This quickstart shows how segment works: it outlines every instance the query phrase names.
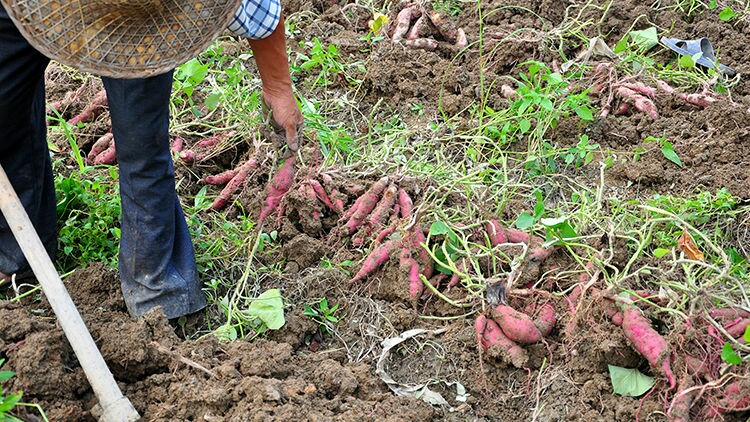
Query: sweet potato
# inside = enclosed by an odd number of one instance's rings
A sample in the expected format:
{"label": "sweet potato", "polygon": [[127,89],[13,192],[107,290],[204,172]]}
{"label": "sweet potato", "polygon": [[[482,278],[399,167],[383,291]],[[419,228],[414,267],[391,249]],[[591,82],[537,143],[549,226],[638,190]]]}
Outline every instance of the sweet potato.
{"label": "sweet potato", "polygon": [[727,384],[723,389],[723,393],[719,401],[719,410],[723,413],[750,410],[750,382],[745,380],[741,381],[737,381]]}
{"label": "sweet potato", "polygon": [[509,242],[506,236],[504,228],[497,220],[491,219],[485,224],[485,229],[489,238],[490,243],[493,247],[502,244]]}
{"label": "sweet potato", "polygon": [[484,316],[480,315],[475,321],[475,331],[478,343],[486,352],[496,348],[515,368],[523,368],[528,362],[528,356],[525,350],[507,337],[495,321]]}
{"label": "sweet potato", "polygon": [[390,213],[392,211],[395,204],[398,190],[395,185],[391,184],[383,193],[382,197],[367,218],[367,222],[371,231],[380,231],[387,221]]}
{"label": "sweet potato", "polygon": [[554,327],[556,320],[555,310],[553,306],[549,303],[544,303],[539,309],[537,313],[536,318],[532,321],[542,335],[544,337],[548,336],[551,332]]}
{"label": "sweet potato", "polygon": [[90,121],[97,117],[103,110],[106,105],[107,107],[107,98],[105,90],[101,90],[95,95],[90,103],[85,107],[83,111],[69,120],[68,123],[72,125],[76,125],[80,122],[85,122]]}
{"label": "sweet potato", "polygon": [[238,169],[231,169],[216,175],[210,175],[204,178],[205,183],[213,185],[224,185],[230,182],[238,173]]}
{"label": "sweet potato", "polygon": [[172,141],[170,149],[172,153],[177,153],[181,152],[183,148],[184,142],[183,138],[179,136],[175,136]]}
{"label": "sweet potato", "polygon": [[[361,196],[357,199],[352,207],[352,212],[347,222],[342,228],[344,236],[351,235],[362,223],[377,205],[380,195],[388,186],[388,177],[383,177],[372,186]],[[347,218],[348,211],[343,218]]]}
{"label": "sweet potato", "polygon": [[259,215],[259,223],[265,220],[265,218],[277,209],[283,197],[288,191],[294,182],[296,171],[295,165],[296,159],[296,155],[287,158],[270,182],[268,186],[268,193],[265,199]]}
{"label": "sweet potato", "polygon": [[359,271],[350,281],[352,283],[360,281],[364,279],[379,268],[390,258],[391,254],[398,245],[401,240],[390,240],[372,250],[373,251],[368,255]]}
{"label": "sweet potato", "polygon": [[457,31],[455,25],[447,19],[439,12],[435,10],[432,10],[427,13],[430,21],[446,41],[453,43],[455,43],[457,39]]}
{"label": "sweet potato", "polygon": [[405,190],[399,187],[398,192],[398,202],[400,209],[400,215],[404,218],[409,218],[413,211],[413,202],[411,198]]}
{"label": "sweet potato", "polygon": [[743,309],[729,308],[720,308],[709,311],[709,315],[713,318],[718,319],[722,319],[727,318],[733,320],[739,318],[750,318],[750,312]]}
{"label": "sweet potato", "polygon": [[[456,263],[456,267],[459,272],[465,273],[467,270],[467,261],[465,257],[461,257]],[[451,276],[451,278],[447,286],[447,289],[450,289],[455,286],[460,282],[460,277],[459,273],[455,272]]]}
{"label": "sweet potato", "polygon": [[238,167],[235,175],[228,182],[224,188],[213,202],[211,208],[213,210],[221,210],[228,204],[229,200],[237,189],[243,184],[249,173],[252,170],[257,166],[257,161],[253,158],[247,161],[239,167]]}
{"label": "sweet potato", "polygon": [[659,115],[655,104],[648,98],[628,88],[622,86],[617,88],[617,92],[623,99],[628,100],[634,105],[636,109],[645,113],[654,119],[658,119]]}
{"label": "sweet potato", "polygon": [[399,270],[401,275],[405,278],[408,283],[409,297],[414,301],[418,300],[422,295],[424,291],[424,284],[420,278],[419,267],[417,262],[410,255],[408,248],[403,248],[400,257],[400,261]]}
{"label": "sweet potato", "polygon": [[417,49],[421,49],[429,51],[435,50],[438,46],[438,42],[431,38],[419,38],[411,40],[405,40],[404,45],[408,47]]}
{"label": "sweet potato", "polygon": [[107,149],[103,151],[94,158],[93,163],[96,165],[113,165],[116,160],[116,147],[114,138],[110,143]]}
{"label": "sweet potato", "polygon": [[428,252],[420,245],[427,242],[422,228],[415,224],[412,229],[412,243],[415,249],[413,249],[418,251],[420,259],[419,261],[422,266],[422,270],[421,273],[428,279],[431,277],[434,271],[434,263]]}
{"label": "sweet potato", "polygon": [[528,315],[517,311],[509,306],[501,304],[491,309],[492,318],[498,323],[503,332],[508,338],[517,343],[526,344],[532,344],[542,340],[542,334]]}
{"label": "sweet potato", "polygon": [[94,163],[95,158],[104,151],[109,148],[112,142],[113,138],[113,134],[109,131],[108,133],[99,138],[93,145],[90,151],[87,156],[88,163]]}
{"label": "sweet potato", "polygon": [[412,17],[414,12],[417,9],[413,7],[406,7],[397,14],[396,20],[396,25],[391,38],[392,42],[398,42],[402,40],[407,33],[411,24]]}
{"label": "sweet potato", "polygon": [[382,243],[383,240],[394,232],[396,227],[394,226],[390,226],[390,227],[383,229],[376,237],[374,243],[377,244]]}
{"label": "sweet potato", "polygon": [[513,243],[523,243],[530,244],[532,239],[529,234],[523,231],[518,229],[508,228],[504,228],[504,233],[506,238],[508,242]]}
{"label": "sweet potato", "polygon": [[215,146],[219,144],[228,139],[236,134],[236,131],[230,130],[231,131],[217,133],[198,142],[198,146],[205,148],[210,148]]}
{"label": "sweet potato", "polygon": [[670,422],[690,422],[690,410],[698,392],[699,391],[691,389],[693,386],[692,378],[686,373],[680,380],[678,393],[674,396],[667,412],[667,417]]}
{"label": "sweet potato", "polygon": [[636,350],[649,362],[652,367],[663,374],[667,379],[672,389],[676,386],[676,379],[671,369],[670,362],[670,354],[669,347],[665,339],[651,327],[650,322],[644,317],[639,308],[628,305],[622,312],[623,317],[622,328],[625,336],[633,345]]}
{"label": "sweet potato", "polygon": [[716,99],[704,94],[679,94],[678,97],[687,103],[699,107],[704,108],[719,100]]}
{"label": "sweet potato", "polygon": [[406,36],[406,40],[412,40],[420,38],[425,36],[427,31],[427,27],[426,20],[424,14],[416,20]]}
{"label": "sweet potato", "polygon": [[309,179],[308,182],[315,194],[318,200],[334,212],[338,212],[337,208],[332,202],[327,193],[323,187],[320,182],[314,179]]}
{"label": "sweet potato", "polygon": [[640,82],[634,83],[622,83],[618,86],[624,87],[630,90],[646,96],[652,99],[656,97],[656,91],[655,89],[644,84]]}
{"label": "sweet potato", "polygon": [[745,332],[747,328],[750,324],[750,318],[739,318],[725,325],[724,327],[728,334],[734,338],[738,338],[742,336]]}

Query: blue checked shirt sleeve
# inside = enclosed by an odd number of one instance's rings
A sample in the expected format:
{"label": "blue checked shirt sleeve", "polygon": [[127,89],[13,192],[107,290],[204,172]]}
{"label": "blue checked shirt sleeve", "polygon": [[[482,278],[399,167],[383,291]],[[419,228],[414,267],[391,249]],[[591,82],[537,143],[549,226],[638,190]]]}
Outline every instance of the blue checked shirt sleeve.
{"label": "blue checked shirt sleeve", "polygon": [[252,39],[262,39],[268,37],[276,28],[280,20],[282,10],[280,0],[243,0],[239,9],[227,28],[236,35]]}

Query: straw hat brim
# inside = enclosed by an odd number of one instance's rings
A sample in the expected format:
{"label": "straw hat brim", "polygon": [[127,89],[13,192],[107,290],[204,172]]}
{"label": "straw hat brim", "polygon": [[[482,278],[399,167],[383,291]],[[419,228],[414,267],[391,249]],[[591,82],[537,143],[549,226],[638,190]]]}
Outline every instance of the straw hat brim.
{"label": "straw hat brim", "polygon": [[18,29],[31,45],[45,55],[64,64],[102,76],[118,78],[139,78],[161,74],[191,59],[207,48],[227,26],[239,7],[241,0],[22,0],[0,0]]}

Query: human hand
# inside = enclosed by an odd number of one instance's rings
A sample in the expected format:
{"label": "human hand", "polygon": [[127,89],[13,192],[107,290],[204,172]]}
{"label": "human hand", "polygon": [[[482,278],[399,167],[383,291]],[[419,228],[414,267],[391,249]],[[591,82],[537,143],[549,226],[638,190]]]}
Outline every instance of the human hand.
{"label": "human hand", "polygon": [[303,117],[292,92],[291,87],[287,89],[277,90],[269,90],[264,88],[263,93],[263,113],[267,122],[271,124],[276,133],[284,138],[290,153],[296,152],[299,147],[299,142],[304,121]]}

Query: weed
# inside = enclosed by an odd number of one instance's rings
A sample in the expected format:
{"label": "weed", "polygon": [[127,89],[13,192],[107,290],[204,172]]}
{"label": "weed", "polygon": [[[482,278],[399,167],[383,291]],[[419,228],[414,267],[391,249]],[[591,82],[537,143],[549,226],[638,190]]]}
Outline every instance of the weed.
{"label": "weed", "polygon": [[55,182],[57,194],[58,238],[58,265],[65,272],[84,266],[91,262],[105,262],[112,266],[116,266],[119,247],[120,231],[119,227],[120,207],[119,188],[117,182],[117,173],[114,167],[110,167],[108,175],[92,172],[74,172],[67,176],[58,175]]}
{"label": "weed", "polygon": [[[347,83],[354,85],[359,84],[361,81],[352,77],[348,71],[352,67],[357,68],[360,72],[364,73],[364,66],[360,63],[355,63],[347,65],[342,62],[338,49],[333,43],[325,48],[317,37],[312,40],[310,47],[310,54],[297,53],[297,61],[301,62],[299,65],[293,66],[291,70],[293,74],[300,71],[311,73],[312,70],[317,70],[317,76],[311,84],[311,87],[321,86],[326,87],[334,83],[334,75],[338,75],[344,79]],[[304,41],[300,46],[305,46]]]}
{"label": "weed", "polygon": [[309,305],[304,305],[304,315],[309,317],[315,321],[322,333],[329,334],[333,332],[333,327],[332,325],[339,322],[340,317],[336,315],[340,306],[337,304],[331,307],[326,298],[323,298],[313,307]]}
{"label": "weed", "polygon": [[501,147],[521,139],[527,139],[529,154],[526,166],[534,176],[554,169],[554,154],[549,154],[553,148],[544,138],[548,130],[556,127],[559,121],[574,112],[584,123],[593,120],[593,114],[590,104],[590,99],[585,91],[577,93],[571,92],[569,82],[559,73],[551,71],[545,64],[538,62],[526,62],[528,73],[520,73],[520,80],[516,81],[518,85],[515,96],[508,109],[495,111],[485,106],[481,118],[487,118],[481,126],[484,135],[498,142],[495,147]]}
{"label": "weed", "polygon": [[[15,422],[22,422],[22,420],[10,414],[11,411],[19,406],[31,407],[36,409],[40,414],[41,419],[45,422],[49,422],[43,409],[37,404],[20,402],[24,392],[8,393],[7,395],[0,384],[0,421]],[[0,370],[0,383],[1,383],[10,379],[16,374],[11,371]],[[6,359],[0,358],[0,368],[4,363]]]}

